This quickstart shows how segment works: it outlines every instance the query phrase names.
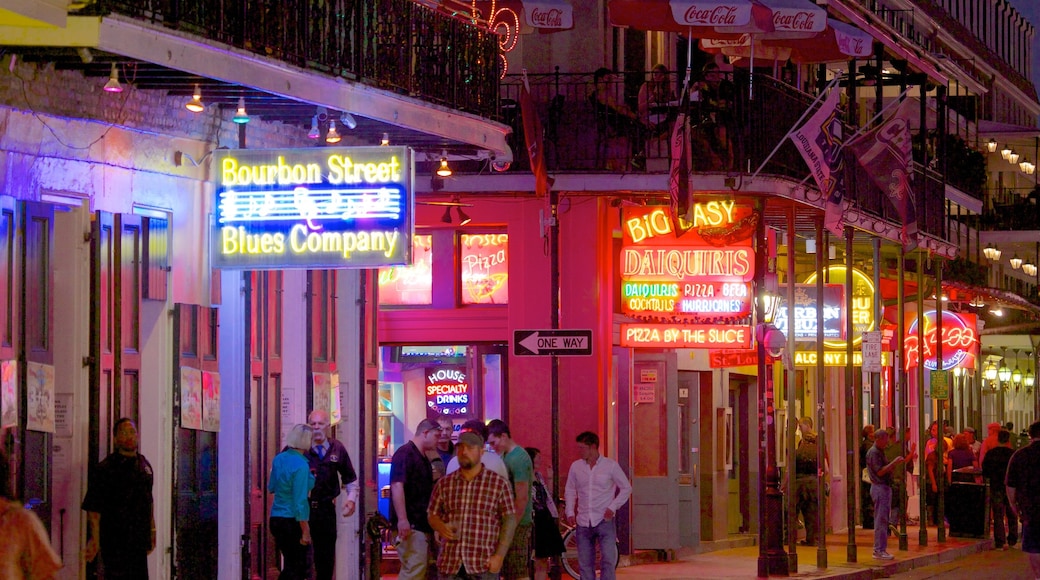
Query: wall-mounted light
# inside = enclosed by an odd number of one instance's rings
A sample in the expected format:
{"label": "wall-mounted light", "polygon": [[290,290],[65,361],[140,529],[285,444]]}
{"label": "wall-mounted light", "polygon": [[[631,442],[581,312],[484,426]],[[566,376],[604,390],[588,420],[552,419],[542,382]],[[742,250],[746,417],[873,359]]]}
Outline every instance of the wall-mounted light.
{"label": "wall-mounted light", "polygon": [[1004,160],[1008,160],[1011,153],[1012,153],[1012,149],[1009,145],[1005,145],[1003,149],[1001,151],[1001,155]]}
{"label": "wall-mounted light", "polygon": [[1006,383],[1010,380],[1012,372],[1010,368],[1006,365],[1006,349],[1003,349],[1003,355],[1001,360],[1001,364],[997,371],[997,375],[1001,383]]}
{"label": "wall-mounted light", "polygon": [[997,148],[997,143],[995,139],[991,138],[987,144],[986,145],[987,150],[991,153],[996,152]]}
{"label": "wall-mounted light", "polygon": [[240,96],[237,109],[235,115],[232,117],[232,121],[238,124],[245,124],[249,122],[250,118],[246,110],[245,102],[244,97]]}
{"label": "wall-mounted light", "polygon": [[343,126],[350,130],[354,130],[357,126],[357,121],[350,112],[344,112],[341,116],[341,122]]}
{"label": "wall-mounted light", "polygon": [[330,119],[329,124],[329,129],[325,139],[326,143],[333,144],[337,143],[341,141],[341,137],[337,131],[335,121]]}
{"label": "wall-mounted light", "polygon": [[123,91],[123,88],[119,80],[119,74],[117,65],[114,61],[111,66],[110,76],[108,81],[103,87],[106,92],[118,93]]}
{"label": "wall-mounted light", "polygon": [[1031,263],[1023,263],[1022,268],[1023,272],[1027,274],[1028,276],[1035,277],[1037,273],[1037,266]]}
{"label": "wall-mounted light", "polygon": [[443,178],[450,177],[453,173],[451,169],[448,164],[447,155],[446,150],[443,150],[440,159],[439,166],[436,171],[436,175]]}
{"label": "wall-mounted light", "polygon": [[1023,260],[1016,255],[1008,261],[1013,270],[1018,270],[1022,266]]}
{"label": "wall-mounted light", "polygon": [[1034,372],[1030,368],[1023,376],[1023,384],[1026,388],[1030,388],[1034,387],[1035,383],[1035,376]]}
{"label": "wall-mounted light", "polygon": [[447,206],[443,215],[442,216],[441,221],[444,223],[449,224],[453,223],[453,219],[451,213],[452,206]]}
{"label": "wall-mounted light", "polygon": [[1000,261],[1001,251],[991,244],[989,244],[983,251],[985,257],[993,261]]}
{"label": "wall-mounted light", "polygon": [[456,206],[457,213],[459,218],[459,225],[464,226],[471,222],[472,218],[467,214],[463,210],[461,206]]}
{"label": "wall-mounted light", "polygon": [[1020,156],[1017,152],[1013,151],[1009,154],[1008,159],[1009,163],[1013,165],[1017,164],[1019,160]]}
{"label": "wall-mounted light", "polygon": [[195,83],[192,99],[185,104],[186,109],[194,113],[199,113],[205,110],[205,106],[201,99],[201,90],[199,85]]}
{"label": "wall-mounted light", "polygon": [[310,129],[308,133],[308,138],[316,140],[316,139],[320,138],[320,130],[318,124],[318,116],[314,115],[312,118],[312,123]]}

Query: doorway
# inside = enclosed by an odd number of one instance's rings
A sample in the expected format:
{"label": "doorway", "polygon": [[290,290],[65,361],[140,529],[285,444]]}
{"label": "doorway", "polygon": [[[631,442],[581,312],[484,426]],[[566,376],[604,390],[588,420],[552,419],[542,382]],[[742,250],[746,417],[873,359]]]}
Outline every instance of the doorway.
{"label": "doorway", "polygon": [[633,489],[632,541],[634,549],[675,550],[679,548],[679,495],[678,485],[679,425],[677,371],[675,352],[637,353],[634,357],[632,379],[632,439],[634,452],[631,458]]}

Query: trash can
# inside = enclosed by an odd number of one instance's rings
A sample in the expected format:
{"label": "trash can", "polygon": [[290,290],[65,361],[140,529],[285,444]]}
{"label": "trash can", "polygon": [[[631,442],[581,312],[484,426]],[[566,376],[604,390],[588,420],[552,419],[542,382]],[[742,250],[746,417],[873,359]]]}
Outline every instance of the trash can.
{"label": "trash can", "polygon": [[950,526],[950,536],[957,537],[963,537],[984,538],[988,536],[989,502],[989,490],[987,484],[956,482],[950,486],[945,502],[945,514]]}

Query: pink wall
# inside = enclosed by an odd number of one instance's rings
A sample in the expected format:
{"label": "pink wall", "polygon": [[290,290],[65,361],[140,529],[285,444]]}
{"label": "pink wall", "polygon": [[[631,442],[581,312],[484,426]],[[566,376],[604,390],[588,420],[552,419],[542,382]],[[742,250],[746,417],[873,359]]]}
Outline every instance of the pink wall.
{"label": "pink wall", "polygon": [[[561,243],[561,328],[593,329],[593,357],[561,357],[559,382],[560,402],[560,450],[561,478],[576,456],[574,440],[579,432],[592,429],[604,437],[611,350],[611,244],[609,215],[616,215],[602,198],[565,196],[560,217]],[[464,209],[474,219],[464,230],[480,231],[485,227],[505,227],[509,237],[509,265],[510,304],[503,308],[472,307],[447,309],[382,310],[379,315],[379,339],[381,343],[436,343],[497,342],[512,345],[513,330],[550,328],[550,266],[539,222],[539,210],[547,207],[545,200],[503,194],[499,196],[466,196],[463,202],[475,204]],[[548,461],[551,447],[550,357],[517,357],[510,354],[506,419],[520,445],[540,447]],[[426,224],[441,228],[442,206],[417,205],[417,229]],[[448,283],[435,271],[434,284]]]}

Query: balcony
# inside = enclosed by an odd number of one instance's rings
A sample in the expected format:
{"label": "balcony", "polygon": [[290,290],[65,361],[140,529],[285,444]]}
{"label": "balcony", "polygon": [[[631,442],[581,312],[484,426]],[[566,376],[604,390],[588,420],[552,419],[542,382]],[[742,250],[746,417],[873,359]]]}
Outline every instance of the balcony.
{"label": "balcony", "polygon": [[85,8],[76,15],[118,15],[154,24],[278,60],[315,72],[340,77],[491,119],[497,109],[498,81],[498,37],[480,24],[453,14],[445,3],[423,5],[411,0],[374,0],[363,2],[331,2],[320,0],[102,0]]}
{"label": "balcony", "polygon": [[[550,172],[634,172],[629,162],[633,148],[615,135],[605,135],[589,99],[593,86],[592,73],[557,73],[528,75],[529,86],[544,128],[546,159]],[[784,177],[796,182],[808,179],[809,171],[800,155],[786,135],[812,101],[812,97],[770,77],[758,75],[754,77],[754,99],[749,98],[747,87],[749,78],[739,70],[733,81],[736,88],[733,125],[729,130],[735,161],[730,167],[712,168],[704,159],[703,152],[694,147],[694,169],[703,172],[722,172],[733,175],[754,171],[768,158],[761,173]],[[920,232],[945,240],[945,193],[940,173],[915,163],[914,198]],[[900,220],[886,195],[868,180],[866,173],[848,156],[847,197],[861,211],[894,223]],[[524,151],[524,139],[519,107],[521,78],[509,74],[502,82],[500,120],[513,128],[512,150]],[[646,172],[665,173],[669,168],[668,136],[659,133],[646,139]],[[644,78],[640,75],[627,75],[611,87],[617,101],[637,110],[636,96]],[[514,170],[529,171],[527,157],[519,153],[513,166]],[[675,85],[681,76],[673,71],[669,77]],[[779,142],[780,146],[773,156],[769,156]],[[853,131],[846,126],[847,135]]]}

